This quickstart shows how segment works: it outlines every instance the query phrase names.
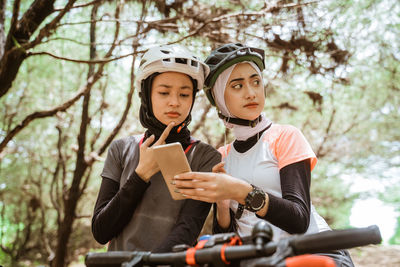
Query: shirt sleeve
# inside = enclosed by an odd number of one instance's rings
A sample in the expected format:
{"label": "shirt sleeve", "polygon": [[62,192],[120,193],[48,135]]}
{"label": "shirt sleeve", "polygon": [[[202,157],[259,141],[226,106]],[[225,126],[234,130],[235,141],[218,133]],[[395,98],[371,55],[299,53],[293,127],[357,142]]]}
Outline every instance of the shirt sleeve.
{"label": "shirt sleeve", "polygon": [[108,151],[101,176],[104,177],[111,179],[119,183],[123,168],[122,152],[121,152],[123,144],[123,140],[116,140],[112,142]]}
{"label": "shirt sleeve", "polygon": [[119,184],[111,179],[103,178],[97,201],[95,205],[94,214],[92,218],[92,232],[95,239],[101,244],[105,244],[120,233],[129,222],[136,208],[149,184],[146,183],[135,173],[124,185],[120,190],[119,188]]}
{"label": "shirt sleeve", "polygon": [[[160,246],[155,249],[154,252],[167,252],[171,251],[174,245],[185,244],[190,246],[194,245],[207,217],[210,210],[211,204],[206,202],[188,199],[182,208],[177,221],[172,230]],[[210,172],[213,166],[221,161],[221,155],[212,147],[208,145],[203,149],[196,150],[196,160],[200,160],[196,171],[206,172]]]}
{"label": "shirt sleeve", "polygon": [[94,212],[92,219],[92,232],[95,239],[101,244],[105,244],[113,238],[117,236],[129,222],[138,204],[141,200],[144,193],[150,184],[145,182],[134,172],[124,185],[120,189],[119,177],[115,177],[122,174],[122,169],[117,142],[113,142],[110,147],[104,166],[104,169],[102,175],[103,177],[97,200],[95,205]]}
{"label": "shirt sleeve", "polygon": [[310,160],[304,160],[299,162],[293,163],[284,167],[280,170],[282,195],[282,198],[269,194],[269,204],[267,213],[263,218],[278,227],[291,234],[301,234],[307,231],[310,220],[310,208],[311,204],[310,197],[310,187],[311,175]]}
{"label": "shirt sleeve", "polygon": [[273,147],[274,153],[278,161],[278,167],[280,170],[287,165],[307,159],[310,159],[310,166],[311,172],[317,163],[317,159],[310,145],[300,130],[293,126],[289,125],[282,125],[282,130],[279,136],[275,141]]}

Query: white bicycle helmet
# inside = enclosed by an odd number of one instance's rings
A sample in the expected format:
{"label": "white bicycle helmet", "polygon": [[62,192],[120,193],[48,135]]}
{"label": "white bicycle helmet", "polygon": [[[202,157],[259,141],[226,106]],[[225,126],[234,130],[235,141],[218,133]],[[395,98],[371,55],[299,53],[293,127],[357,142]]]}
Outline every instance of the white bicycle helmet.
{"label": "white bicycle helmet", "polygon": [[150,48],[142,57],[136,79],[136,87],[141,93],[142,87],[140,83],[152,74],[156,72],[160,73],[170,71],[184,73],[191,77],[193,79],[197,81],[197,91],[203,88],[205,78],[209,73],[209,67],[184,47],[180,45],[175,44],[171,45],[166,45]]}

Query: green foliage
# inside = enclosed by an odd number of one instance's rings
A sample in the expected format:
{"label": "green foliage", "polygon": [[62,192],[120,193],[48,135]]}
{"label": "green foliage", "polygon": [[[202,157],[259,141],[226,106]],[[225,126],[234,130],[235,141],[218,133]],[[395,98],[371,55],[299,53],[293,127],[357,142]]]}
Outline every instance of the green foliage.
{"label": "green foliage", "polygon": [[346,184],[341,178],[342,169],[340,165],[322,160],[318,162],[316,169],[312,173],[311,191],[312,201],[318,212],[327,222],[332,228],[341,229],[350,227],[350,223],[349,220],[351,208],[354,202],[359,196],[358,194],[349,194],[349,184]]}
{"label": "green foliage", "polygon": [[397,220],[397,225],[396,230],[393,236],[389,241],[389,244],[396,245],[400,245],[400,217],[398,217]]}
{"label": "green foliage", "polygon": [[389,244],[398,245],[400,244],[400,197],[399,193],[400,191],[400,187],[398,184],[394,184],[390,180],[390,185],[386,191],[379,194],[379,198],[389,205],[394,207],[398,215],[397,219],[397,223],[394,235],[390,238],[389,243]]}

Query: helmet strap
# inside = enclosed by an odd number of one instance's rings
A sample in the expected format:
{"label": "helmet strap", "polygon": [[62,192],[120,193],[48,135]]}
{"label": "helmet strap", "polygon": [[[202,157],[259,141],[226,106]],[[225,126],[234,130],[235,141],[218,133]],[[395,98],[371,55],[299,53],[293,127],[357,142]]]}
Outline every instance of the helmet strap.
{"label": "helmet strap", "polygon": [[[160,74],[156,72],[149,76],[149,77],[142,81],[141,86],[141,90],[139,93],[141,100],[141,104],[139,114],[140,121],[143,127],[147,129],[158,138],[162,133],[167,126],[162,123],[155,117],[152,109],[151,94],[151,89],[152,83],[155,77]],[[196,89],[197,83],[193,78],[189,76],[193,84],[193,100],[189,114],[182,123],[173,127],[167,139],[176,140],[180,140],[180,136],[185,139],[190,136],[190,132],[187,128],[191,121],[191,111],[192,111],[197,90]]]}
{"label": "helmet strap", "polygon": [[234,118],[225,116],[220,112],[218,112],[218,116],[222,119],[228,123],[244,126],[254,127],[262,120],[262,116],[261,115],[254,120],[249,120],[237,118]]}

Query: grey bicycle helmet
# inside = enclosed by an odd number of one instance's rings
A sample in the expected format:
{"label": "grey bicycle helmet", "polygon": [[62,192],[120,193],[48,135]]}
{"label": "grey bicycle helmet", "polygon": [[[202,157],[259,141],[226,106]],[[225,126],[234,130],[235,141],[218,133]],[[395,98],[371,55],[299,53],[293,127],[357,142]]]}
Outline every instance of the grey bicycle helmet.
{"label": "grey bicycle helmet", "polygon": [[213,106],[216,106],[214,98],[211,90],[215,83],[219,75],[225,70],[231,66],[237,63],[245,61],[249,61],[253,62],[263,71],[265,67],[264,58],[264,50],[257,48],[249,47],[245,46],[240,43],[230,43],[222,46],[214,50],[210,55],[204,62],[210,67],[210,72],[205,81],[203,89],[208,99]]}

